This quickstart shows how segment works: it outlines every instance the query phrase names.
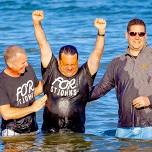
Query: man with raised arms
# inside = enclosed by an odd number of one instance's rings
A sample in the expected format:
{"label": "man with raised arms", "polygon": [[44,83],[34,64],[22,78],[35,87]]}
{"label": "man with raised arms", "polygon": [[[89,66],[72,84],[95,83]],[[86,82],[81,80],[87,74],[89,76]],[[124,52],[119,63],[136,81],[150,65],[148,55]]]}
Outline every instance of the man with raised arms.
{"label": "man with raised arms", "polygon": [[80,67],[78,65],[78,54],[77,50],[74,46],[70,45],[66,45],[62,47],[59,52],[59,56],[58,61],[52,52],[51,48],[45,36],[45,34],[42,28],[41,23],[44,17],[43,11],[34,11],[32,15],[36,38],[38,42],[40,49],[41,58],[42,70],[43,77],[45,82],[44,87],[44,92],[48,95],[48,99],[47,104],[44,110],[43,117],[43,121],[42,130],[45,132],[57,132],[65,130],[82,133],[86,131],[84,126],[85,122],[85,108],[88,101],[89,93],[91,87],[93,83],[95,76],[100,64],[100,60],[103,53],[104,47],[104,38],[106,25],[106,21],[102,19],[96,19],[94,22],[95,27],[99,30],[98,31],[95,47],[89,58],[87,62]]}

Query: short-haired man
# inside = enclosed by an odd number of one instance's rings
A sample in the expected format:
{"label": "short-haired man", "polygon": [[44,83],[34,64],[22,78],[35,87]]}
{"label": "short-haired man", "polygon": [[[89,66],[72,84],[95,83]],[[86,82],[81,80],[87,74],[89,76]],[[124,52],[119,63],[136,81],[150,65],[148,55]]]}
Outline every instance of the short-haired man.
{"label": "short-haired man", "polygon": [[5,51],[4,55],[6,66],[6,67],[0,74],[0,112],[2,116],[1,133],[2,136],[4,137],[20,135],[30,133],[35,133],[38,131],[38,127],[36,121],[36,117],[35,112],[39,111],[45,104],[46,99],[47,101],[47,97],[46,95],[42,97],[35,102],[35,96],[40,94],[42,91],[42,85],[41,81],[38,81],[34,72],[27,60],[27,56],[24,49],[18,46],[14,45],[8,47]]}
{"label": "short-haired man", "polygon": [[152,49],[147,45],[146,41],[147,37],[146,30],[146,25],[142,20],[138,19],[132,19],[128,24],[126,35],[128,41],[128,45],[127,52],[123,55],[112,60],[104,76],[98,84],[94,88],[91,96],[92,100],[97,99],[102,96],[109,92],[112,88],[116,89],[117,98],[119,106],[119,114],[118,127],[116,131],[116,136],[122,138],[146,139],[151,140],[152,138]]}
{"label": "short-haired man", "polygon": [[86,105],[89,100],[89,90],[92,85],[97,71],[100,64],[100,59],[102,55],[104,47],[104,37],[106,24],[105,20],[101,19],[96,19],[94,23],[96,28],[98,29],[98,33],[95,47],[87,62],[79,68],[78,63],[78,54],[77,50],[74,46],[68,45],[63,46],[60,50],[59,55],[58,61],[53,54],[51,49],[46,39],[44,32],[42,28],[41,23],[44,17],[43,11],[34,11],[32,15],[35,30],[35,34],[40,48],[42,67],[43,76],[46,82],[44,86],[44,91],[48,96],[48,100],[47,105],[44,110],[42,130],[45,132],[56,132],[66,130],[83,133],[85,130],[84,123],[85,125],[85,109]]}

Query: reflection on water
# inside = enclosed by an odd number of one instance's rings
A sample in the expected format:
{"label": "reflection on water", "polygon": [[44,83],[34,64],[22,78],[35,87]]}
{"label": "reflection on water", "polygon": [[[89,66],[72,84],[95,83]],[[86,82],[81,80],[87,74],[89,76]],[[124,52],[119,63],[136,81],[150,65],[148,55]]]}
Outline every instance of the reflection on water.
{"label": "reflection on water", "polygon": [[64,151],[62,152],[67,151],[85,151],[90,149],[92,144],[92,142],[85,139],[83,135],[81,134],[75,134],[71,133],[73,134],[68,133],[70,134],[62,133],[64,134],[60,133],[62,134],[56,134],[52,135],[48,136],[50,135],[43,136],[43,148],[41,148],[47,150],[51,149],[51,151]]}
{"label": "reflection on water", "polygon": [[2,139],[3,144],[2,142],[3,146],[4,144],[3,151],[6,152],[19,152],[30,151],[30,150],[32,146],[32,150],[36,139],[36,136],[21,136],[19,137],[3,138]]}
{"label": "reflection on water", "polygon": [[152,150],[151,145],[151,141],[133,140],[122,139],[118,139],[113,136],[115,132],[115,130],[106,130],[101,136],[97,136],[89,134],[66,133],[45,134],[41,134],[34,136],[12,137],[14,138],[5,139],[1,140],[4,142],[2,144],[4,145],[2,150],[5,152],[40,152],[38,151],[47,152],[81,152],[94,152],[107,151],[112,152],[110,151],[128,152],[132,151],[135,152],[142,151],[151,152]]}
{"label": "reflection on water", "polygon": [[88,140],[83,134],[65,133],[57,133],[55,134],[48,134],[46,135],[40,134],[36,136],[32,136],[16,137],[11,138],[7,139],[3,139],[4,148],[3,151],[8,152],[14,152],[35,151],[52,151],[50,152],[57,151],[61,152],[70,151],[86,151],[90,150],[92,144],[91,140]]}

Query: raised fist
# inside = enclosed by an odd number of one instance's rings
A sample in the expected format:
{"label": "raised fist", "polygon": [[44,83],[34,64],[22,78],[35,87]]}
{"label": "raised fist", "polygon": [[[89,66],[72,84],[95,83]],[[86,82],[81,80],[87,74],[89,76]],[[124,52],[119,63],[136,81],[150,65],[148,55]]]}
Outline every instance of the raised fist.
{"label": "raised fist", "polygon": [[41,22],[44,18],[44,12],[41,10],[35,10],[34,12],[33,10],[32,17],[33,21],[35,22],[38,21],[36,22]]}
{"label": "raised fist", "polygon": [[106,27],[106,21],[105,20],[100,18],[96,18],[94,22],[94,26],[100,31],[98,32],[103,32],[104,34]]}

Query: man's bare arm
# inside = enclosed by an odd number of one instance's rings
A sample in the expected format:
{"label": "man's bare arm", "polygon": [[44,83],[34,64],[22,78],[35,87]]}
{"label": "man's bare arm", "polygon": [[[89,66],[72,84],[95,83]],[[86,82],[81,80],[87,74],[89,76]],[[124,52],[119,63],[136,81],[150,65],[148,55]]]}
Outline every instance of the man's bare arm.
{"label": "man's bare arm", "polygon": [[35,33],[36,38],[40,49],[41,59],[42,65],[45,69],[47,67],[49,63],[52,56],[52,52],[48,42],[47,40],[43,29],[41,23],[44,18],[44,12],[40,10],[35,10],[37,11],[33,11],[32,16],[33,22]]}
{"label": "man's bare arm", "polygon": [[34,96],[36,96],[40,95],[43,91],[43,81],[39,81],[39,83],[37,87],[35,87]]}
{"label": "man's bare arm", "polygon": [[35,101],[31,106],[23,108],[19,108],[11,107],[10,104],[0,106],[0,111],[2,116],[4,120],[17,119],[21,118],[31,113],[36,112],[42,108],[45,104],[47,99],[47,96],[46,95],[42,97]]}
{"label": "man's bare arm", "polygon": [[104,48],[105,32],[106,25],[106,21],[103,19],[99,19],[101,18],[97,19],[94,21],[94,25],[98,30],[98,32],[96,42],[95,47],[88,60],[88,65],[91,75],[94,75],[97,71],[99,67],[100,63],[100,60],[102,56]]}

